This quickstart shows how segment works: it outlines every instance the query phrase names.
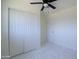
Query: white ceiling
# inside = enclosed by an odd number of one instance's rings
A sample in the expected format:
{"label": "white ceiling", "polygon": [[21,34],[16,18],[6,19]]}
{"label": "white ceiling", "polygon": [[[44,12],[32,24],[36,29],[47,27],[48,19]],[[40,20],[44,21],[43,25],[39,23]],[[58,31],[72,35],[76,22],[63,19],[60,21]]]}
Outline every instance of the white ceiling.
{"label": "white ceiling", "polygon": [[[9,7],[11,7],[16,8],[14,7],[21,9],[27,10],[33,12],[39,13],[42,6],[43,5],[37,5],[39,4],[35,5],[31,5],[30,2],[39,2],[43,0],[8,0],[9,2]],[[48,13],[55,12],[65,9],[70,8],[74,6],[76,6],[77,2],[76,4],[76,0],[60,0],[50,3],[55,6],[56,6],[56,9],[54,11],[53,9],[49,7],[50,8],[45,8],[44,11],[45,12],[47,13],[48,11]]]}

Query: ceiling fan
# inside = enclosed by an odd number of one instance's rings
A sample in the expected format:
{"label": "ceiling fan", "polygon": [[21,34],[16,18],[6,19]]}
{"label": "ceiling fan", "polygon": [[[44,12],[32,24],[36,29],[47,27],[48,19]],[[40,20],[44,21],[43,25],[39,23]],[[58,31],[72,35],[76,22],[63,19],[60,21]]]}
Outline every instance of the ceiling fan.
{"label": "ceiling fan", "polygon": [[32,2],[29,4],[42,4],[41,12],[42,11],[43,11],[45,7],[49,6],[50,7],[54,9],[55,9],[57,8],[49,3],[53,2],[58,0],[41,0],[44,2]]}

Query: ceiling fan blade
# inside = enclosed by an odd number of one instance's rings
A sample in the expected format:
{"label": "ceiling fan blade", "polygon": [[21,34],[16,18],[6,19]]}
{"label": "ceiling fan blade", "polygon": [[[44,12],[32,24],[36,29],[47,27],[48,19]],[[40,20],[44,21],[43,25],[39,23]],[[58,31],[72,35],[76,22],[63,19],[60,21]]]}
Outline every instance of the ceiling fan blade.
{"label": "ceiling fan blade", "polygon": [[50,3],[58,0],[41,0],[45,3]]}
{"label": "ceiling fan blade", "polygon": [[52,2],[56,1],[58,0],[54,0]]}
{"label": "ceiling fan blade", "polygon": [[29,4],[43,4],[43,2],[32,2]]}
{"label": "ceiling fan blade", "polygon": [[50,4],[47,5],[54,9],[56,9],[56,7]]}
{"label": "ceiling fan blade", "polygon": [[44,9],[44,6],[42,6],[41,11],[45,10]]}

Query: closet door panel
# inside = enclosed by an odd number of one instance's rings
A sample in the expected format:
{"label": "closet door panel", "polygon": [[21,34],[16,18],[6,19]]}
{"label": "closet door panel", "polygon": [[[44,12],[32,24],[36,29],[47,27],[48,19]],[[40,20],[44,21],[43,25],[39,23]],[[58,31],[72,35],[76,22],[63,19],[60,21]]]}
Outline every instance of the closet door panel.
{"label": "closet door panel", "polygon": [[25,29],[24,25],[24,21],[21,19],[23,18],[21,13],[17,12],[16,10],[10,9],[9,10],[9,33],[10,47],[10,55],[13,56],[17,54],[23,53],[23,44],[24,32],[25,34],[24,29]]}
{"label": "closet door panel", "polygon": [[40,24],[39,17],[37,15],[31,14],[30,15],[26,14],[27,17],[28,15],[28,19],[26,19],[27,24],[26,22],[27,25],[26,26],[27,30],[26,37],[24,40],[24,52],[26,52],[30,50],[39,48],[40,46]]}

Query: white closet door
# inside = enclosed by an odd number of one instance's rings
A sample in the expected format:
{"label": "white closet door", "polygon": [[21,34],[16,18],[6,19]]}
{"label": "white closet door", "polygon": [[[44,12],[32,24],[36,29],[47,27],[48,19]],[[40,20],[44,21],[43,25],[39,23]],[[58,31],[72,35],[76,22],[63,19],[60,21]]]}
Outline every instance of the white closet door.
{"label": "white closet door", "polygon": [[24,52],[26,52],[32,49],[35,49],[40,47],[40,20],[38,16],[33,14],[28,14],[28,13],[24,16],[28,16],[24,18],[26,18],[26,29],[27,27],[26,38],[24,40]]}
{"label": "white closet door", "polygon": [[10,31],[9,34],[10,39],[9,37],[10,41],[10,55],[13,56],[15,55],[23,52],[23,40],[25,31],[24,33],[25,26],[24,28],[24,22],[23,22],[21,13],[18,12],[14,10],[10,9],[9,10],[9,27],[10,25],[9,30]]}
{"label": "white closet door", "polygon": [[26,12],[24,12],[16,10],[10,9],[9,12],[9,16],[10,30],[9,28],[10,32],[10,55],[12,56],[20,53],[30,51],[28,50],[34,49],[40,47],[40,24],[39,17],[36,15]]}

